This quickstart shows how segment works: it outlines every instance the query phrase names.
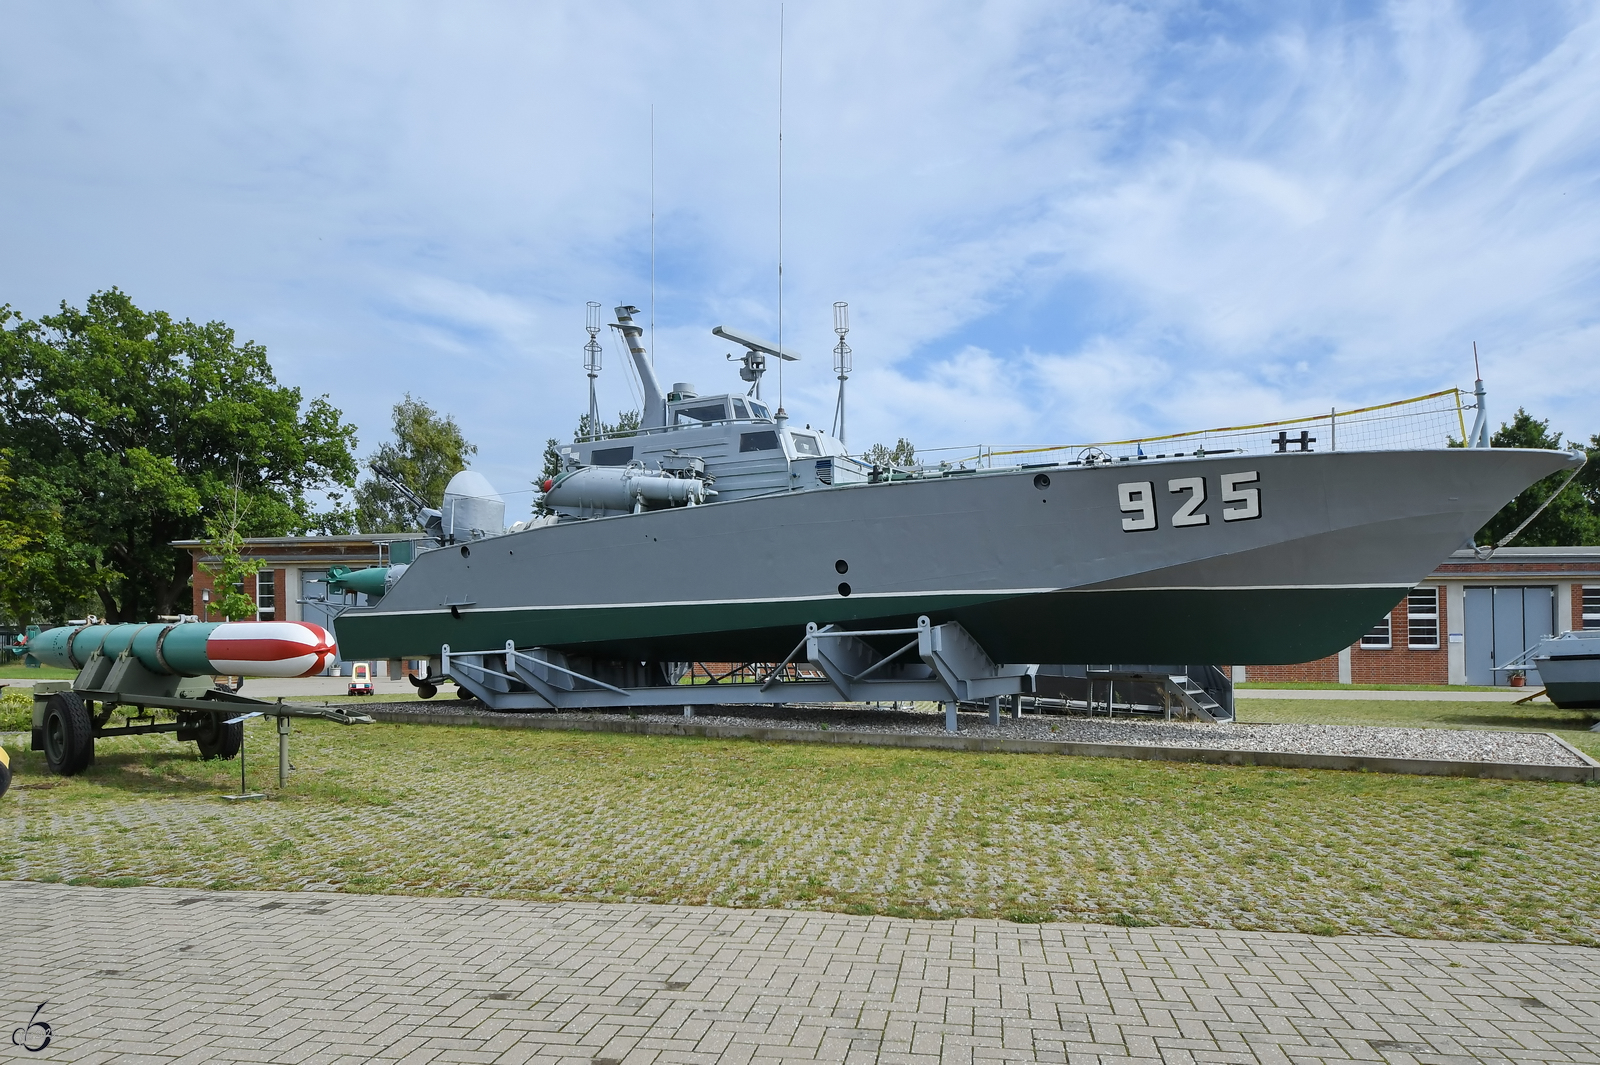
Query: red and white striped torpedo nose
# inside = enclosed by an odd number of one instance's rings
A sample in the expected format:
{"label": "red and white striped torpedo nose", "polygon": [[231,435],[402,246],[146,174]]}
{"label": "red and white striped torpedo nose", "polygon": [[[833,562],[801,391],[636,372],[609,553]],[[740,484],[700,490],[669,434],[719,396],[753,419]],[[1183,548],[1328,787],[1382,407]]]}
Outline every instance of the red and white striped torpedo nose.
{"label": "red and white striped torpedo nose", "polygon": [[231,622],[218,625],[207,637],[205,646],[206,656],[216,673],[267,678],[290,678],[316,675],[328,667],[337,655],[334,637],[324,628],[308,622],[273,621],[269,622]]}

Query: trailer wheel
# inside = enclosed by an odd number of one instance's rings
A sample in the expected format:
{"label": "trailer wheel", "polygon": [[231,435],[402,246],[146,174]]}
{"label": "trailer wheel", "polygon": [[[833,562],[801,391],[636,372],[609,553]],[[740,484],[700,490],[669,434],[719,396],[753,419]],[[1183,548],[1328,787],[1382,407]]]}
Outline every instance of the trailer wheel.
{"label": "trailer wheel", "polygon": [[237,755],[242,744],[243,722],[225,723],[221,713],[204,714],[196,733],[196,743],[203,760],[230,759]]}
{"label": "trailer wheel", "polygon": [[47,701],[43,737],[47,766],[51,772],[64,776],[76,775],[89,766],[93,759],[93,723],[81,697],[74,692],[66,691],[52,694]]}

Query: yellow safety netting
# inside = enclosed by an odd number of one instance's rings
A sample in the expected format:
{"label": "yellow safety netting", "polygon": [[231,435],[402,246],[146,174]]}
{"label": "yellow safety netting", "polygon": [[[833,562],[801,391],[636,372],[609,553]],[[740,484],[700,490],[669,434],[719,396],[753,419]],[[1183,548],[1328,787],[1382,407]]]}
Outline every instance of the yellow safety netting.
{"label": "yellow safety netting", "polygon": [[918,454],[926,465],[1002,466],[1053,463],[1094,463],[1139,458],[1163,458],[1209,454],[1261,454],[1308,451],[1381,450],[1416,450],[1442,448],[1467,438],[1467,411],[1472,405],[1460,388],[1452,388],[1420,396],[1378,405],[1260,423],[1122,440],[1026,447],[984,446],[936,449]]}

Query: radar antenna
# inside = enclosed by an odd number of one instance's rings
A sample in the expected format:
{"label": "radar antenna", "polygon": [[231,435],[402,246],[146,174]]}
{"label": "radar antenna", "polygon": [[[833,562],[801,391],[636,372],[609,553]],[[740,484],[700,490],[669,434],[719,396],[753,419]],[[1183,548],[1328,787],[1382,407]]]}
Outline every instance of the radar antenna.
{"label": "radar antenna", "polygon": [[[780,372],[782,362],[798,361],[801,356],[759,338],[722,326],[717,326],[712,331],[714,335],[731,341],[747,349],[746,355],[736,361],[742,362],[740,378],[752,384],[748,394],[760,399],[760,380],[766,369],[766,355],[774,355],[780,359]],[[735,356],[729,354],[727,359],[735,361]]]}
{"label": "radar antenna", "polygon": [[590,440],[598,439],[600,430],[596,388],[596,379],[601,369],[602,359],[602,348],[596,339],[602,325],[601,318],[602,305],[594,300],[586,303],[586,328],[589,338],[584,348],[584,365],[589,381],[589,398],[588,427]]}
{"label": "radar antenna", "polygon": [[852,352],[845,339],[849,331],[848,303],[841,301],[833,303],[834,315],[834,330],[840,339],[834,350],[834,370],[839,380],[839,387],[835,414],[833,435],[842,443],[846,443],[845,430],[845,413],[846,381],[853,367]]}

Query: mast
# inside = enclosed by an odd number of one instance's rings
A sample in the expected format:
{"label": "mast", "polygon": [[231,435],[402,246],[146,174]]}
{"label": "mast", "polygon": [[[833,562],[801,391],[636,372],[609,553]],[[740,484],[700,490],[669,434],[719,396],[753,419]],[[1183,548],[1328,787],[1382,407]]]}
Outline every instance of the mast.
{"label": "mast", "polygon": [[852,350],[847,344],[845,338],[849,331],[848,305],[845,301],[834,302],[834,330],[840,339],[834,350],[834,370],[839,380],[839,388],[835,414],[835,423],[833,435],[842,443],[846,443],[845,430],[845,389],[848,376],[852,369]]}
{"label": "mast", "polygon": [[586,306],[586,329],[589,339],[584,348],[584,365],[589,381],[589,431],[590,439],[598,439],[600,434],[600,425],[596,389],[596,379],[601,369],[602,357],[602,349],[596,338],[601,326],[601,304],[590,300]]}
{"label": "mast", "polygon": [[621,332],[639,377],[643,393],[643,409],[641,413],[641,428],[657,428],[666,426],[664,396],[647,352],[640,339],[644,330],[634,322],[633,316],[639,313],[636,307],[624,305],[615,308],[616,322],[611,325]]}

